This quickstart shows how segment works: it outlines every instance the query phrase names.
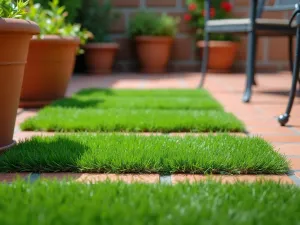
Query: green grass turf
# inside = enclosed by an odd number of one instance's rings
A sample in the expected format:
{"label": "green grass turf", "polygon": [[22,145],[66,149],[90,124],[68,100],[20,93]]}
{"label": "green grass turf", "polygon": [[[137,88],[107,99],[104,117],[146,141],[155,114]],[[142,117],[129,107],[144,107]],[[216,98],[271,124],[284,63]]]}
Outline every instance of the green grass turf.
{"label": "green grass turf", "polygon": [[165,135],[157,136],[150,136],[111,134],[71,134],[69,135],[57,135],[53,137],[35,137],[19,144],[0,156],[0,172],[89,172],[112,173],[153,173],[168,174],[173,173],[222,174],[282,174],[288,172],[289,166],[285,157],[274,151],[272,146],[262,139],[245,137],[232,136],[225,134],[202,136],[173,137]]}
{"label": "green grass turf", "polygon": [[57,107],[46,107],[39,112],[38,115],[23,122],[20,129],[30,131],[34,130],[45,131],[53,131],[66,132],[70,131],[109,132],[117,131],[132,132],[217,132],[243,132],[245,129],[244,124],[240,121],[232,114],[221,111],[202,110],[158,110],[151,109],[147,110],[123,109],[108,109],[104,110],[98,109],[80,109]]}
{"label": "green grass turf", "polygon": [[200,89],[141,89],[143,90],[135,89],[101,89],[93,88],[91,89],[84,89],[75,94],[74,96],[78,97],[82,97],[95,98],[106,96],[107,97],[118,97],[116,96],[123,97],[193,97],[197,98],[201,97],[211,97],[210,93],[206,90]]}
{"label": "green grass turf", "polygon": [[207,110],[223,110],[223,107],[215,100],[210,97],[203,97],[199,99],[188,97],[106,97],[108,96],[89,97],[73,96],[75,97],[62,99],[54,102],[50,105],[53,107],[78,108],[93,108],[106,109],[111,108],[134,109],[177,109],[188,110],[192,109]]}
{"label": "green grass turf", "polygon": [[238,225],[281,225],[286,224],[293,225],[299,224],[300,198],[300,189],[295,186],[268,182],[266,183],[259,182],[251,184],[241,183],[233,184],[222,184],[214,182],[191,184],[164,185],[112,183],[84,184],[72,182],[59,182],[42,180],[32,184],[18,181],[9,185],[0,183],[0,224],[7,225],[50,225],[57,224],[90,225],[106,224],[115,225],[124,224],[139,225],[144,224],[167,225],[178,225],[207,224],[219,225],[223,224]]}

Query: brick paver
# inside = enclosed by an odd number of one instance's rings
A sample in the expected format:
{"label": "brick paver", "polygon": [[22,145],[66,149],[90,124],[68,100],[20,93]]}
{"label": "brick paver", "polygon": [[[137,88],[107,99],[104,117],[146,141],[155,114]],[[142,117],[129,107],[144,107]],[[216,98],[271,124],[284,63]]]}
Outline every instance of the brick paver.
{"label": "brick paver", "polygon": [[280,176],[271,175],[267,176],[267,175],[263,176],[249,175],[240,175],[233,176],[229,175],[225,176],[217,175],[212,176],[196,175],[187,175],[175,174],[177,175],[172,175],[172,182],[173,184],[185,182],[192,182],[190,183],[196,182],[203,181],[211,179],[212,180],[219,181],[223,183],[247,182],[264,181],[274,181],[282,183],[291,184],[294,182],[286,175]]}
{"label": "brick paver", "polygon": [[49,179],[64,180],[69,179],[74,180],[80,182],[91,183],[109,181],[122,181],[128,183],[140,182],[145,183],[158,183],[159,181],[159,175],[157,174],[127,174],[123,175],[109,174],[92,174],[84,173],[80,174],[70,173],[45,173],[41,174],[41,179]]}
{"label": "brick paver", "polygon": [[[225,110],[232,112],[245,123],[250,136],[259,136],[270,142],[277,149],[283,154],[290,156],[291,164],[293,170],[300,170],[300,98],[296,99],[294,107],[288,127],[281,127],[276,120],[276,116],[284,112],[288,99],[288,95],[291,79],[290,72],[284,73],[257,75],[258,86],[254,88],[254,92],[251,104],[245,104],[241,102],[242,95],[245,82],[245,74],[209,74],[205,86],[213,95],[219,101],[224,105]],[[98,87],[121,88],[135,88],[139,89],[146,88],[196,88],[199,82],[200,73],[181,73],[179,74],[149,75],[137,74],[129,74],[102,76],[76,76],[72,78],[67,94],[69,96],[73,93],[83,88]],[[36,112],[34,110],[26,111],[19,109],[16,125],[17,126],[28,117],[34,116]],[[15,139],[18,141],[35,135],[44,135],[44,132],[20,132],[20,130],[16,129]],[[113,179],[116,175],[80,175],[79,179],[100,181],[109,176]],[[222,177],[223,180],[231,181],[235,179],[253,181],[259,176],[231,176],[229,177]],[[173,181],[189,179],[190,180],[203,179],[203,176],[173,176]],[[271,176],[266,178],[268,179],[290,181],[287,176]],[[299,171],[294,174],[300,179]],[[170,135],[186,135],[174,133]],[[131,176],[130,180],[135,180]],[[154,180],[158,179],[156,176]]]}

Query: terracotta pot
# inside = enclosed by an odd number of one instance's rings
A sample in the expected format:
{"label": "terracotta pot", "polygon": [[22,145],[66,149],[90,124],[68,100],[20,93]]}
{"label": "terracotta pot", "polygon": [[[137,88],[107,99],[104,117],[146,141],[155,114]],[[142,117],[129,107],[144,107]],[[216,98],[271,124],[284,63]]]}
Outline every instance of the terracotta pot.
{"label": "terracotta pot", "polygon": [[119,45],[116,43],[93,43],[85,45],[85,59],[87,67],[88,73],[95,74],[108,74],[112,72],[112,69],[116,54],[118,49],[119,49]]}
{"label": "terracotta pot", "polygon": [[19,104],[20,94],[25,66],[28,52],[29,43],[32,35],[39,33],[39,28],[35,23],[28,21],[16,19],[8,19],[0,18],[0,94],[0,104],[1,108],[0,113],[0,151],[5,149],[13,145],[13,136],[18,106]]}
{"label": "terracotta pot", "polygon": [[26,108],[31,107],[41,107],[48,104],[54,100],[64,97],[68,84],[70,78],[72,74],[75,62],[76,53],[80,43],[79,38],[69,37],[62,37],[53,35],[55,36],[46,36],[41,39],[35,37],[31,40],[29,50],[27,64],[25,68],[24,78],[21,95],[20,107]]}
{"label": "terracotta pot", "polygon": [[[237,55],[238,43],[229,41],[210,41],[209,44],[209,51],[208,70],[211,72],[229,72],[232,68],[236,55]],[[204,43],[203,41],[199,41],[198,43],[197,41],[197,45],[200,49],[204,47]]]}
{"label": "terracotta pot", "polygon": [[161,73],[165,72],[170,57],[172,42],[173,44],[173,39],[170,37],[163,37],[141,36],[136,38],[137,50],[138,57],[141,64],[142,70],[142,72],[147,73]]}

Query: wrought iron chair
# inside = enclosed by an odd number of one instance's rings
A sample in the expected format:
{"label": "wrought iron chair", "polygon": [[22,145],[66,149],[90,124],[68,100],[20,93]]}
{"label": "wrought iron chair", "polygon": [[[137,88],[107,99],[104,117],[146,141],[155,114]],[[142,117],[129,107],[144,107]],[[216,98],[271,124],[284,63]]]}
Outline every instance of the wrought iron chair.
{"label": "wrought iron chair", "polygon": [[[271,5],[269,5],[267,0],[249,0],[250,4],[249,13],[251,18],[239,19],[233,19],[211,20],[209,13],[205,14],[205,31],[204,37],[205,45],[203,51],[202,72],[202,76],[199,87],[204,85],[207,69],[209,50],[209,33],[224,33],[247,34],[248,38],[247,66],[246,70],[247,78],[246,86],[243,97],[243,102],[249,102],[252,94],[252,85],[255,84],[255,69],[257,42],[258,37],[265,36],[284,36],[288,37],[289,47],[288,52],[289,50],[290,67],[292,72],[293,64],[293,37],[296,32],[296,27],[289,26],[289,20],[281,19],[269,19],[261,18],[262,13],[265,11],[280,11],[294,9],[295,5],[300,0],[277,0]],[[209,12],[212,0],[205,0],[205,10]]]}
{"label": "wrought iron chair", "polygon": [[286,125],[288,123],[290,115],[293,105],[295,97],[297,85],[297,81],[299,80],[300,54],[300,1],[298,0],[298,2],[295,6],[295,10],[290,21],[291,25],[293,20],[296,16],[296,25],[297,29],[296,34],[296,51],[295,62],[293,70],[293,76],[291,89],[290,93],[289,100],[286,111],[285,113],[279,116],[278,121],[282,126]]}

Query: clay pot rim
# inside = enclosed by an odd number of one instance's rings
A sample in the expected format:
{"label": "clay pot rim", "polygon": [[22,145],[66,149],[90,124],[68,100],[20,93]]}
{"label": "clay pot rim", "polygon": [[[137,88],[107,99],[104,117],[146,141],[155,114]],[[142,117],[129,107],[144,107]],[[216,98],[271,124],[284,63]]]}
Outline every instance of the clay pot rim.
{"label": "clay pot rim", "polygon": [[34,22],[27,20],[18,19],[6,18],[0,18],[0,33],[12,32],[21,33],[27,33],[32,35],[41,33],[40,32],[40,29],[38,25]]}
{"label": "clay pot rim", "polygon": [[37,42],[41,42],[41,43],[45,42],[46,43],[52,42],[65,43],[69,43],[80,44],[80,39],[77,37],[69,36],[51,35],[43,35],[41,39],[40,37],[36,35],[32,37],[31,41]]}
{"label": "clay pot rim", "polygon": [[85,49],[119,49],[119,44],[114,42],[110,43],[102,43],[98,42],[100,43],[89,43],[84,46]]}
{"label": "clay pot rim", "polygon": [[134,39],[138,42],[169,42],[167,43],[173,42],[174,38],[169,36],[138,36]]}
{"label": "clay pot rim", "polygon": [[[238,43],[233,41],[218,41],[212,40],[210,41],[209,42],[209,47],[224,47],[229,46],[238,45]],[[204,41],[197,41],[197,47],[201,48],[205,47]]]}

